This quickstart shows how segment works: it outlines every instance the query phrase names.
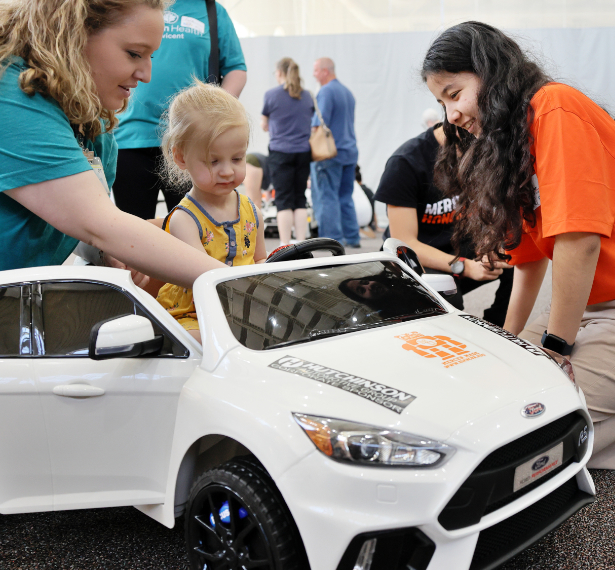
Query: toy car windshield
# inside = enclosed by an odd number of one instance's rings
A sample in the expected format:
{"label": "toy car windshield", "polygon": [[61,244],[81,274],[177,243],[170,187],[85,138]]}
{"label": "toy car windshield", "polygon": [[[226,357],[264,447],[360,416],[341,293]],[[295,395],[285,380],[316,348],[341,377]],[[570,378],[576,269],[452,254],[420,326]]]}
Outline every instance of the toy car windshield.
{"label": "toy car windshield", "polygon": [[248,276],[218,284],[217,289],[227,321],[236,339],[250,349],[261,350],[305,342],[394,323],[448,313],[443,305],[430,291],[393,261],[375,261],[371,262],[316,267]]}

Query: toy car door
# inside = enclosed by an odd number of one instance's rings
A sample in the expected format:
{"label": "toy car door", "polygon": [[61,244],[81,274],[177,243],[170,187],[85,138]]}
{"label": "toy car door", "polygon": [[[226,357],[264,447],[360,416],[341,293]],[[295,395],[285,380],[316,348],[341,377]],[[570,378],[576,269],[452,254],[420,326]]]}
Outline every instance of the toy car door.
{"label": "toy car door", "polygon": [[[198,355],[191,355],[184,346],[132,297],[117,288],[105,283],[78,281],[58,281],[33,284],[33,329],[38,340],[36,370],[48,436],[54,492],[54,509],[160,503],[164,493],[179,394],[184,383],[198,362]],[[165,336],[161,354],[139,358],[116,358],[95,361],[88,357],[89,334],[97,322],[127,314],[140,314],[150,319],[156,332]]]}
{"label": "toy car door", "polygon": [[52,482],[47,438],[42,407],[37,388],[35,374],[31,359],[29,313],[29,285],[16,284],[9,286],[0,286],[0,513],[5,514],[50,510],[52,506]]}

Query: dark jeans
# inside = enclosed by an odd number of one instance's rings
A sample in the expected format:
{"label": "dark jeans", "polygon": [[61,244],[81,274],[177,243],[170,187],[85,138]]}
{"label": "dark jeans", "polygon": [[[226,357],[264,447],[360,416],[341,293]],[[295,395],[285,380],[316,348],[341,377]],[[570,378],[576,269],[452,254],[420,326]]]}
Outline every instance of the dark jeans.
{"label": "dark jeans", "polygon": [[278,211],[289,209],[293,210],[306,208],[305,192],[310,171],[311,151],[292,153],[288,153],[270,150],[268,160],[268,169],[275,192],[275,204]]}
{"label": "dark jeans", "polygon": [[[498,278],[499,284],[493,304],[489,308],[485,309],[483,318],[493,324],[502,327],[504,323],[512,289],[514,269],[504,269],[502,273]],[[473,290],[492,281],[476,281],[469,278],[455,278],[458,292],[454,295],[445,297],[447,301],[460,310],[464,310],[463,296]],[[434,274],[443,272],[425,268],[425,272]]]}
{"label": "dark jeans", "polygon": [[174,189],[167,188],[158,173],[162,164],[162,153],[159,147],[131,149],[121,149],[118,153],[117,173],[113,189],[116,204],[121,210],[144,219],[153,219],[155,215],[158,195],[161,189],[164,195],[166,204],[169,211],[180,202],[184,194]]}

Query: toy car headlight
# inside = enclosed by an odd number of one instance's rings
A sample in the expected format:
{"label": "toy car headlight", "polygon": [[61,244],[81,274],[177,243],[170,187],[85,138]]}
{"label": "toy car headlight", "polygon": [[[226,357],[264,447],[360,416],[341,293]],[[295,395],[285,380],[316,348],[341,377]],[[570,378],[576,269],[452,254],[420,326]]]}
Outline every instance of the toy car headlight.
{"label": "toy car headlight", "polygon": [[431,441],[418,436],[399,431],[384,429],[370,425],[329,418],[293,413],[294,418],[317,448],[323,453],[333,459],[364,465],[389,466],[424,467],[439,466],[454,453],[454,448],[439,442]]}
{"label": "toy car headlight", "polygon": [[551,360],[566,376],[573,384],[577,392],[579,392],[579,388],[576,382],[575,377],[573,366],[568,358],[558,353],[540,346],[539,348],[544,351]]}

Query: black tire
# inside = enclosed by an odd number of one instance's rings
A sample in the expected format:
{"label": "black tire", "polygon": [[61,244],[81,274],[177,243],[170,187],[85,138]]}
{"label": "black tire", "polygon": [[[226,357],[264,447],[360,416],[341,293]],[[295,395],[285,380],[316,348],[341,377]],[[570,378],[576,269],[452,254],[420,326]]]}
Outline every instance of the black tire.
{"label": "black tire", "polygon": [[[207,570],[241,570],[245,567],[263,570],[309,570],[303,545],[292,517],[277,488],[264,468],[252,460],[237,459],[206,472],[195,481],[188,502],[185,519],[185,532],[187,552],[191,570],[203,570],[206,564]],[[226,502],[228,514],[224,508]]]}

